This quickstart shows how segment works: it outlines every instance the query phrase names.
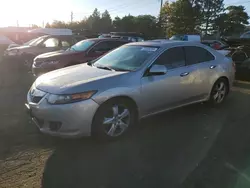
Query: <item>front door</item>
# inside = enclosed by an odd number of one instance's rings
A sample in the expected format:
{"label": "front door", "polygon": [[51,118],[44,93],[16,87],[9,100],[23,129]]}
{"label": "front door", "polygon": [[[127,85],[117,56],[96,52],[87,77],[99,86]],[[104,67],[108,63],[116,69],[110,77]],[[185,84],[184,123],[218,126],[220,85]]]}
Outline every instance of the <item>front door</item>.
{"label": "front door", "polygon": [[170,108],[176,107],[182,104],[187,103],[192,94],[192,86],[194,78],[194,73],[197,71],[192,67],[186,66],[185,59],[184,51],[183,47],[176,47],[169,49],[162,53],[153,64],[165,65],[167,69],[167,73],[164,75],[146,75],[142,77],[141,82],[141,95],[143,115],[147,115],[149,114],[158,112]]}

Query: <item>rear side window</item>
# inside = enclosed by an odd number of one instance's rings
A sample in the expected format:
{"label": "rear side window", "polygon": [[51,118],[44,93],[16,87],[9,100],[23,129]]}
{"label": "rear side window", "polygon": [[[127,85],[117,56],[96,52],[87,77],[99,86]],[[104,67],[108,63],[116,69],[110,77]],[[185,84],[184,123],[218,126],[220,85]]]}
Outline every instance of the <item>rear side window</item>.
{"label": "rear side window", "polygon": [[113,49],[121,46],[127,43],[128,42],[118,41],[111,41],[110,44],[111,48]]}
{"label": "rear side window", "polygon": [[203,48],[194,46],[187,46],[189,47],[184,47],[186,56],[186,61],[187,65],[197,64],[199,63],[211,61],[215,59],[213,55],[210,52]]}
{"label": "rear side window", "polygon": [[167,68],[168,69],[172,69],[180,67],[185,66],[185,57],[183,47],[175,47],[170,49],[169,49],[164,52],[159,56],[155,62],[155,64],[161,65],[165,65]]}
{"label": "rear side window", "polygon": [[103,52],[107,52],[112,49],[110,43],[106,41],[105,42],[101,42],[99,43],[95,46],[94,47],[92,50],[97,51]]}

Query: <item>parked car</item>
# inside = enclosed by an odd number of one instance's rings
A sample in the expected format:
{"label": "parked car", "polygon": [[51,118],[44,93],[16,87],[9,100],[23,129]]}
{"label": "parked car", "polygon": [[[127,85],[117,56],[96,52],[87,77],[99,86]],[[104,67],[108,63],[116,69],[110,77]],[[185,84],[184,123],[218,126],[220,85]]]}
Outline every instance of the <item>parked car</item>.
{"label": "parked car", "polygon": [[14,59],[21,60],[19,59],[29,62],[33,62],[34,57],[35,57],[40,54],[53,51],[60,50],[65,50],[71,46],[76,43],[76,41],[74,37],[70,35],[61,36],[45,35],[25,44],[25,45],[20,46],[6,49],[4,53],[4,58],[7,59]]}
{"label": "parked car", "polygon": [[195,42],[193,41],[200,42],[201,40],[201,36],[199,35],[191,35],[185,34],[187,35],[173,35],[169,40],[185,41],[191,41]]}
{"label": "parked car", "polygon": [[216,50],[218,50],[224,47],[225,46],[226,46],[224,43],[218,40],[203,40],[202,43],[203,44],[208,46]]}
{"label": "parked car", "polygon": [[137,120],[162,112],[195,103],[207,101],[215,105],[221,104],[225,99],[231,88],[234,78],[234,65],[231,59],[200,43],[177,41],[172,41],[161,43],[148,41],[136,43],[129,43],[118,48],[100,58],[96,62],[73,66],[48,73],[41,76],[35,81],[27,95],[27,102],[26,107],[33,120],[41,132],[55,136],[68,137],[74,137],[94,135],[104,139],[114,139],[123,135],[135,124]]}
{"label": "parked car", "polygon": [[34,59],[34,62],[32,68],[32,73],[36,76],[38,76],[44,73],[57,69],[73,65],[87,62],[93,60],[102,55],[113,49],[118,47],[128,42],[128,41],[113,39],[104,39],[97,38],[93,39],[89,39],[81,41],[69,48],[65,51],[58,51],[42,54],[38,56]]}

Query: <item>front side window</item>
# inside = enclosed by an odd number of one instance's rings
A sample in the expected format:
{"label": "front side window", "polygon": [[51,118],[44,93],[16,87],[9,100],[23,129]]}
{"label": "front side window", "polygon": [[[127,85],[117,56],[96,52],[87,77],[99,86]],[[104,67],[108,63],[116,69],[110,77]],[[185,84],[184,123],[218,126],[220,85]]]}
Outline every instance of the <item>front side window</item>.
{"label": "front side window", "polygon": [[169,49],[164,52],[159,56],[155,62],[155,64],[161,65],[165,65],[167,68],[168,69],[172,69],[180,67],[185,66],[185,57],[183,47],[175,47],[170,49]]}
{"label": "front side window", "polygon": [[138,46],[129,45],[129,46],[126,45],[116,49],[97,60],[93,65],[97,67],[108,67],[115,70],[122,70],[133,71],[141,67],[148,58],[158,50],[158,47]]}
{"label": "front side window", "polygon": [[90,40],[83,40],[79,42],[72,46],[69,50],[72,51],[85,51],[89,49],[95,42]]}
{"label": "front side window", "polygon": [[203,48],[195,46],[187,46],[186,48],[185,46],[186,61],[187,65],[197,64],[199,63],[211,61],[215,59],[213,55],[210,52]]}
{"label": "front side window", "polygon": [[27,42],[26,44],[30,46],[36,46],[40,44],[41,42],[45,40],[45,39],[44,35],[43,37],[38,37],[40,38],[33,39]]}
{"label": "front side window", "polygon": [[51,38],[47,39],[44,43],[45,47],[58,47],[59,45],[59,40],[56,38]]}

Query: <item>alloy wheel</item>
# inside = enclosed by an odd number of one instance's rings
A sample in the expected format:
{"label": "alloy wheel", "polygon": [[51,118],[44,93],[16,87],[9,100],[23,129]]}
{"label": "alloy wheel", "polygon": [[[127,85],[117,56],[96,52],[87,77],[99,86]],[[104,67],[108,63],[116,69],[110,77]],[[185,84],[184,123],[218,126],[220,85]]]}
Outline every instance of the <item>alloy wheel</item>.
{"label": "alloy wheel", "polygon": [[125,106],[116,104],[111,107],[112,108],[107,110],[104,116],[103,123],[104,128],[105,132],[108,136],[115,137],[119,136],[125,132],[129,126],[130,122],[130,117],[131,115],[129,109]]}
{"label": "alloy wheel", "polygon": [[218,82],[215,86],[213,94],[213,98],[216,103],[221,103],[224,99],[226,95],[226,87],[225,83],[221,81],[222,82]]}

